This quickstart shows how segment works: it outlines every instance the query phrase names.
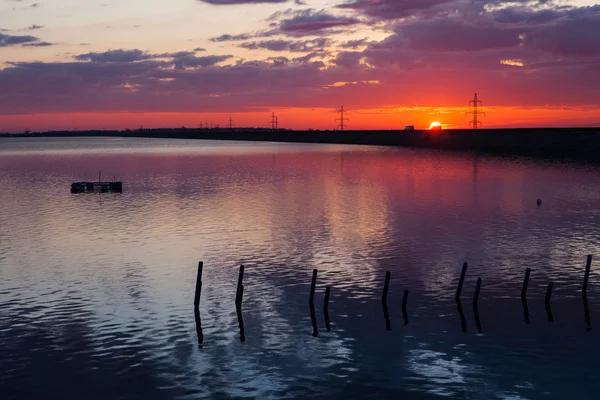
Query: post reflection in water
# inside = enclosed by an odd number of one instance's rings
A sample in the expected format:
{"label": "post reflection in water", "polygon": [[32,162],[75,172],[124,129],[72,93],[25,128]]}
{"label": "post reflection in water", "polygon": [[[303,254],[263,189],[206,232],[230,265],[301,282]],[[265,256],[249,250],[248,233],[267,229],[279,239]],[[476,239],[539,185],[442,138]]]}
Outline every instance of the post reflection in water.
{"label": "post reflection in water", "polygon": [[383,303],[382,303],[384,319],[385,321],[386,331],[391,331],[391,323],[389,314],[388,309],[387,303],[385,302]]}
{"label": "post reflection in water", "polygon": [[243,317],[241,307],[237,307],[236,310],[237,317],[238,321],[240,336],[240,341],[243,342],[245,341],[245,333]]}
{"label": "post reflection in water", "polygon": [[455,299],[459,316],[460,317],[461,325],[461,331],[463,332],[467,332],[467,323],[463,310],[461,301],[459,297],[456,297]]}
{"label": "post reflection in water", "polygon": [[525,297],[521,297],[522,306],[523,310],[525,324],[530,324],[529,311],[529,310],[526,298]]}
{"label": "post reflection in water", "polygon": [[203,344],[204,338],[199,310],[195,308],[194,312],[197,337],[198,346],[201,348]]}
{"label": "post reflection in water", "polygon": [[586,327],[586,331],[590,331],[591,329],[591,320],[589,307],[588,302],[587,295],[584,293],[582,296],[583,300],[584,310],[584,315]]}
{"label": "post reflection in water", "polygon": [[314,303],[311,302],[310,305],[310,313],[313,331],[313,335],[314,337],[318,337],[319,334],[318,329],[316,315],[314,304]]}

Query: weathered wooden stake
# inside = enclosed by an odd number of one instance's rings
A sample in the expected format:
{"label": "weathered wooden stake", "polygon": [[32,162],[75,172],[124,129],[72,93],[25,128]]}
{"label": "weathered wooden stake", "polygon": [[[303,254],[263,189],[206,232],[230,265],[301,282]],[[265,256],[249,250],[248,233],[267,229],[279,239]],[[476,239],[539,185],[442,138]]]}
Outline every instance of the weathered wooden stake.
{"label": "weathered wooden stake", "polygon": [[201,260],[198,264],[198,267],[196,284],[194,300],[194,308],[195,310],[199,308],[200,299],[202,286],[202,281],[203,263]]}
{"label": "weathered wooden stake", "polygon": [[582,292],[583,295],[587,295],[587,290],[590,272],[592,259],[592,255],[588,255],[587,258],[586,266],[583,285]]}
{"label": "weathered wooden stake", "polygon": [[476,285],[476,289],[474,294],[473,303],[476,306],[478,303],[480,292],[480,290],[482,282],[481,278],[478,278]]}
{"label": "weathered wooden stake", "polygon": [[309,302],[311,305],[314,304],[314,298],[316,283],[318,271],[317,269],[313,269],[313,273],[312,278],[310,291]]}
{"label": "weathered wooden stake", "polygon": [[550,303],[551,296],[552,294],[553,286],[553,282],[550,282],[548,285],[546,294],[545,299],[545,303]]}
{"label": "weathered wooden stake", "polygon": [[467,266],[468,266],[467,262],[464,262],[463,265],[461,272],[460,278],[455,297],[456,299],[460,298],[461,293],[467,271]]}
{"label": "weathered wooden stake", "polygon": [[245,269],[244,265],[241,265],[240,267],[237,286],[235,303],[237,308],[241,307],[242,298],[243,294],[243,283],[244,269]]}
{"label": "weathered wooden stake", "polygon": [[390,271],[387,271],[386,274],[383,292],[382,295],[382,302],[383,304],[387,304],[387,297],[391,275]]}
{"label": "weathered wooden stake", "polygon": [[524,281],[521,294],[522,299],[525,299],[526,297],[531,270],[530,268],[526,268],[525,278]]}
{"label": "weathered wooden stake", "polygon": [[326,290],[324,304],[324,314],[327,332],[331,330],[328,309],[331,287],[327,285]]}

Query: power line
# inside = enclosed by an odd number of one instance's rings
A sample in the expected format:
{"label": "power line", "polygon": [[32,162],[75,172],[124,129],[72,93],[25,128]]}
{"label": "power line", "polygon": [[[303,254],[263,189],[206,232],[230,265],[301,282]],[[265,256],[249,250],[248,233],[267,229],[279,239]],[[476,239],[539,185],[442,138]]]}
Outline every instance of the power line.
{"label": "power line", "polygon": [[341,131],[343,131],[346,126],[344,122],[349,120],[350,119],[344,118],[344,106],[341,106],[341,110],[336,112],[341,114],[340,118],[336,118],[335,121],[340,121],[340,124],[338,125]]}
{"label": "power line", "polygon": [[469,102],[469,105],[473,105],[473,111],[465,113],[467,114],[465,115],[473,115],[473,120],[470,121],[469,124],[471,126],[476,130],[477,129],[482,125],[482,122],[478,120],[479,115],[481,115],[485,116],[485,112],[482,112],[478,110],[478,106],[482,106],[483,105],[481,100],[478,100],[477,93],[474,94],[474,99]]}

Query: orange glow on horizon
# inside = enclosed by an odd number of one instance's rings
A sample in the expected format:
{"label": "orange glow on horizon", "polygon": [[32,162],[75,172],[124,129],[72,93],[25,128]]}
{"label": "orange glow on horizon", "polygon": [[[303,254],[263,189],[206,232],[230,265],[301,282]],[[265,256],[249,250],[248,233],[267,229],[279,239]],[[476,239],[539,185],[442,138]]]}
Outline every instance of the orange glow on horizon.
{"label": "orange glow on horizon", "polygon": [[[118,130],[146,128],[196,128],[202,123],[222,127],[227,127],[229,118],[233,118],[233,127],[245,127],[268,128],[271,114],[274,111],[278,118],[280,129],[308,129],[333,130],[337,128],[337,119],[336,108],[265,108],[258,111],[198,113],[154,112],[148,113],[134,112],[51,114],[9,115],[0,115],[0,132],[46,131],[53,130]],[[403,130],[405,126],[411,125],[418,129],[428,129],[432,127],[431,121],[444,121],[442,125],[443,129],[469,129],[469,118],[465,116],[466,107],[408,107],[369,109],[356,109],[346,106],[345,118],[349,119],[346,124],[346,130]],[[600,126],[600,109],[588,107],[534,108],[511,107],[487,107],[482,128],[551,127],[571,127]]]}
{"label": "orange glow on horizon", "polygon": [[430,124],[430,129],[441,129],[442,125],[440,122],[435,121]]}

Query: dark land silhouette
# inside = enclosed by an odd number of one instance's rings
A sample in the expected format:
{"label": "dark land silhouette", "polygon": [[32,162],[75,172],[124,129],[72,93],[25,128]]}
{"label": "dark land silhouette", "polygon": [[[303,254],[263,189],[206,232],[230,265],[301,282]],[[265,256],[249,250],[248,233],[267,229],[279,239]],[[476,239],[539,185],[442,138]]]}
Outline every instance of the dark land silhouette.
{"label": "dark land silhouette", "polygon": [[360,145],[398,146],[468,151],[526,156],[570,158],[593,161],[600,161],[600,128],[535,128],[440,130],[300,130],[253,128],[218,128],[204,129],[182,128],[168,129],[108,130],[33,132],[28,132],[17,134],[0,134],[0,137],[87,137],[94,136],[187,139],[250,141],[341,144]]}

